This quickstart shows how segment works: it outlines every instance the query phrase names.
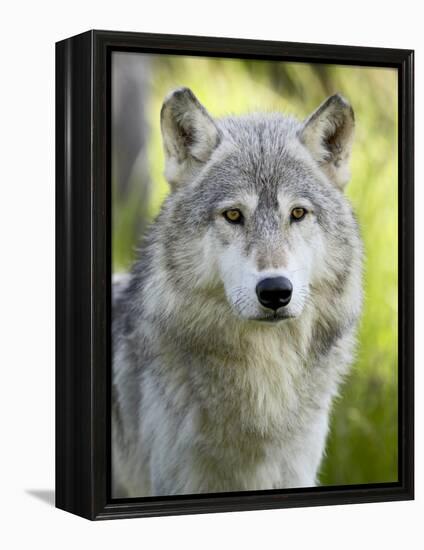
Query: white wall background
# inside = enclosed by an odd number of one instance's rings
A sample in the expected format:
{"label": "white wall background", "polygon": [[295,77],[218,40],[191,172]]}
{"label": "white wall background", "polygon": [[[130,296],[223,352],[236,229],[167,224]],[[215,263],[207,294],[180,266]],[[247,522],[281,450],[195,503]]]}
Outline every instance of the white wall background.
{"label": "white wall background", "polygon": [[[423,293],[419,284],[423,279],[422,240],[424,236],[424,217],[420,211],[424,200],[423,173],[424,47],[420,3],[413,0],[364,1],[346,2],[330,0],[285,2],[228,0],[169,0],[137,2],[127,0],[25,1],[2,4],[0,42],[0,140],[1,161],[0,240],[1,259],[0,310],[1,329],[0,348],[0,463],[0,501],[1,513],[0,544],[5,548],[88,548],[92,545],[103,549],[132,547],[157,548],[334,548],[422,548],[424,508],[423,454],[423,373],[422,369]],[[54,42],[91,28],[118,30],[189,34],[405,48],[416,49],[416,131],[417,277],[417,348],[416,367],[417,497],[415,502],[392,503],[116,521],[92,523],[59,511],[28,492],[53,489],[54,479]]]}

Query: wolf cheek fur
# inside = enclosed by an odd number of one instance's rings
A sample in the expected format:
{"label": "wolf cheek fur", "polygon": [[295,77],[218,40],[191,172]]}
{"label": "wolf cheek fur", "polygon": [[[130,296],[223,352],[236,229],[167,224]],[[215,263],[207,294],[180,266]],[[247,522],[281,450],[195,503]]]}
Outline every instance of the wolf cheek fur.
{"label": "wolf cheek fur", "polygon": [[[161,121],[166,163],[165,172],[172,190],[144,241],[141,254],[130,275],[118,282],[113,293],[113,407],[112,434],[113,497],[268,489],[315,485],[325,444],[331,403],[352,360],[355,328],[360,314],[362,297],[361,282],[362,246],[354,216],[342,190],[347,182],[354,125],[353,110],[338,94],[328,99],[304,123],[281,115],[259,114],[214,120],[187,88],[171,92],[162,106]],[[259,300],[258,288],[272,293]]]}

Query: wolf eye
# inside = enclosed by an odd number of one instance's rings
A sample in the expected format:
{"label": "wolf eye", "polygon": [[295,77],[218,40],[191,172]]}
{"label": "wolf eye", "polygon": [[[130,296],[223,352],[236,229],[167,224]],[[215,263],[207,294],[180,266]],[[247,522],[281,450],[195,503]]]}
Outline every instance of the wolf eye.
{"label": "wolf eye", "polygon": [[294,221],[298,221],[302,220],[305,216],[307,212],[307,210],[303,208],[299,207],[295,208],[291,211],[291,219]]}
{"label": "wolf eye", "polygon": [[243,221],[243,216],[240,210],[236,209],[230,209],[223,212],[223,214],[224,218],[229,222],[233,224],[241,224]]}

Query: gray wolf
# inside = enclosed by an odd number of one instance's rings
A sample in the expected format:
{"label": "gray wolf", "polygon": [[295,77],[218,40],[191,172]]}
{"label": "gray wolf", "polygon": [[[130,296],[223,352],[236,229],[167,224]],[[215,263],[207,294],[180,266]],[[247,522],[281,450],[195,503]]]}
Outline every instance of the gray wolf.
{"label": "gray wolf", "polygon": [[139,257],[130,274],[117,280],[113,293],[113,334],[112,443],[113,497],[132,497],[315,486],[328,430],[331,404],[350,365],[355,348],[355,331],[362,303],[362,248],[357,223],[343,191],[349,177],[349,163],[354,131],[354,111],[341,95],[331,96],[304,122],[278,114],[259,114],[213,119],[188,88],[174,90],[165,100],[160,114],[166,165],[165,174],[172,190],[146,236]]}

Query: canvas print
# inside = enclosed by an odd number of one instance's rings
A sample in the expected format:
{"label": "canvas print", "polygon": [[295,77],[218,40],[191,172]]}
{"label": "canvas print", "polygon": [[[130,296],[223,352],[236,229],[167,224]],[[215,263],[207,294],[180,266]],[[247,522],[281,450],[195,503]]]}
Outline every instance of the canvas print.
{"label": "canvas print", "polygon": [[111,64],[112,286],[111,486],[113,499],[388,483],[398,481],[397,232],[397,73],[396,69],[114,51]]}

